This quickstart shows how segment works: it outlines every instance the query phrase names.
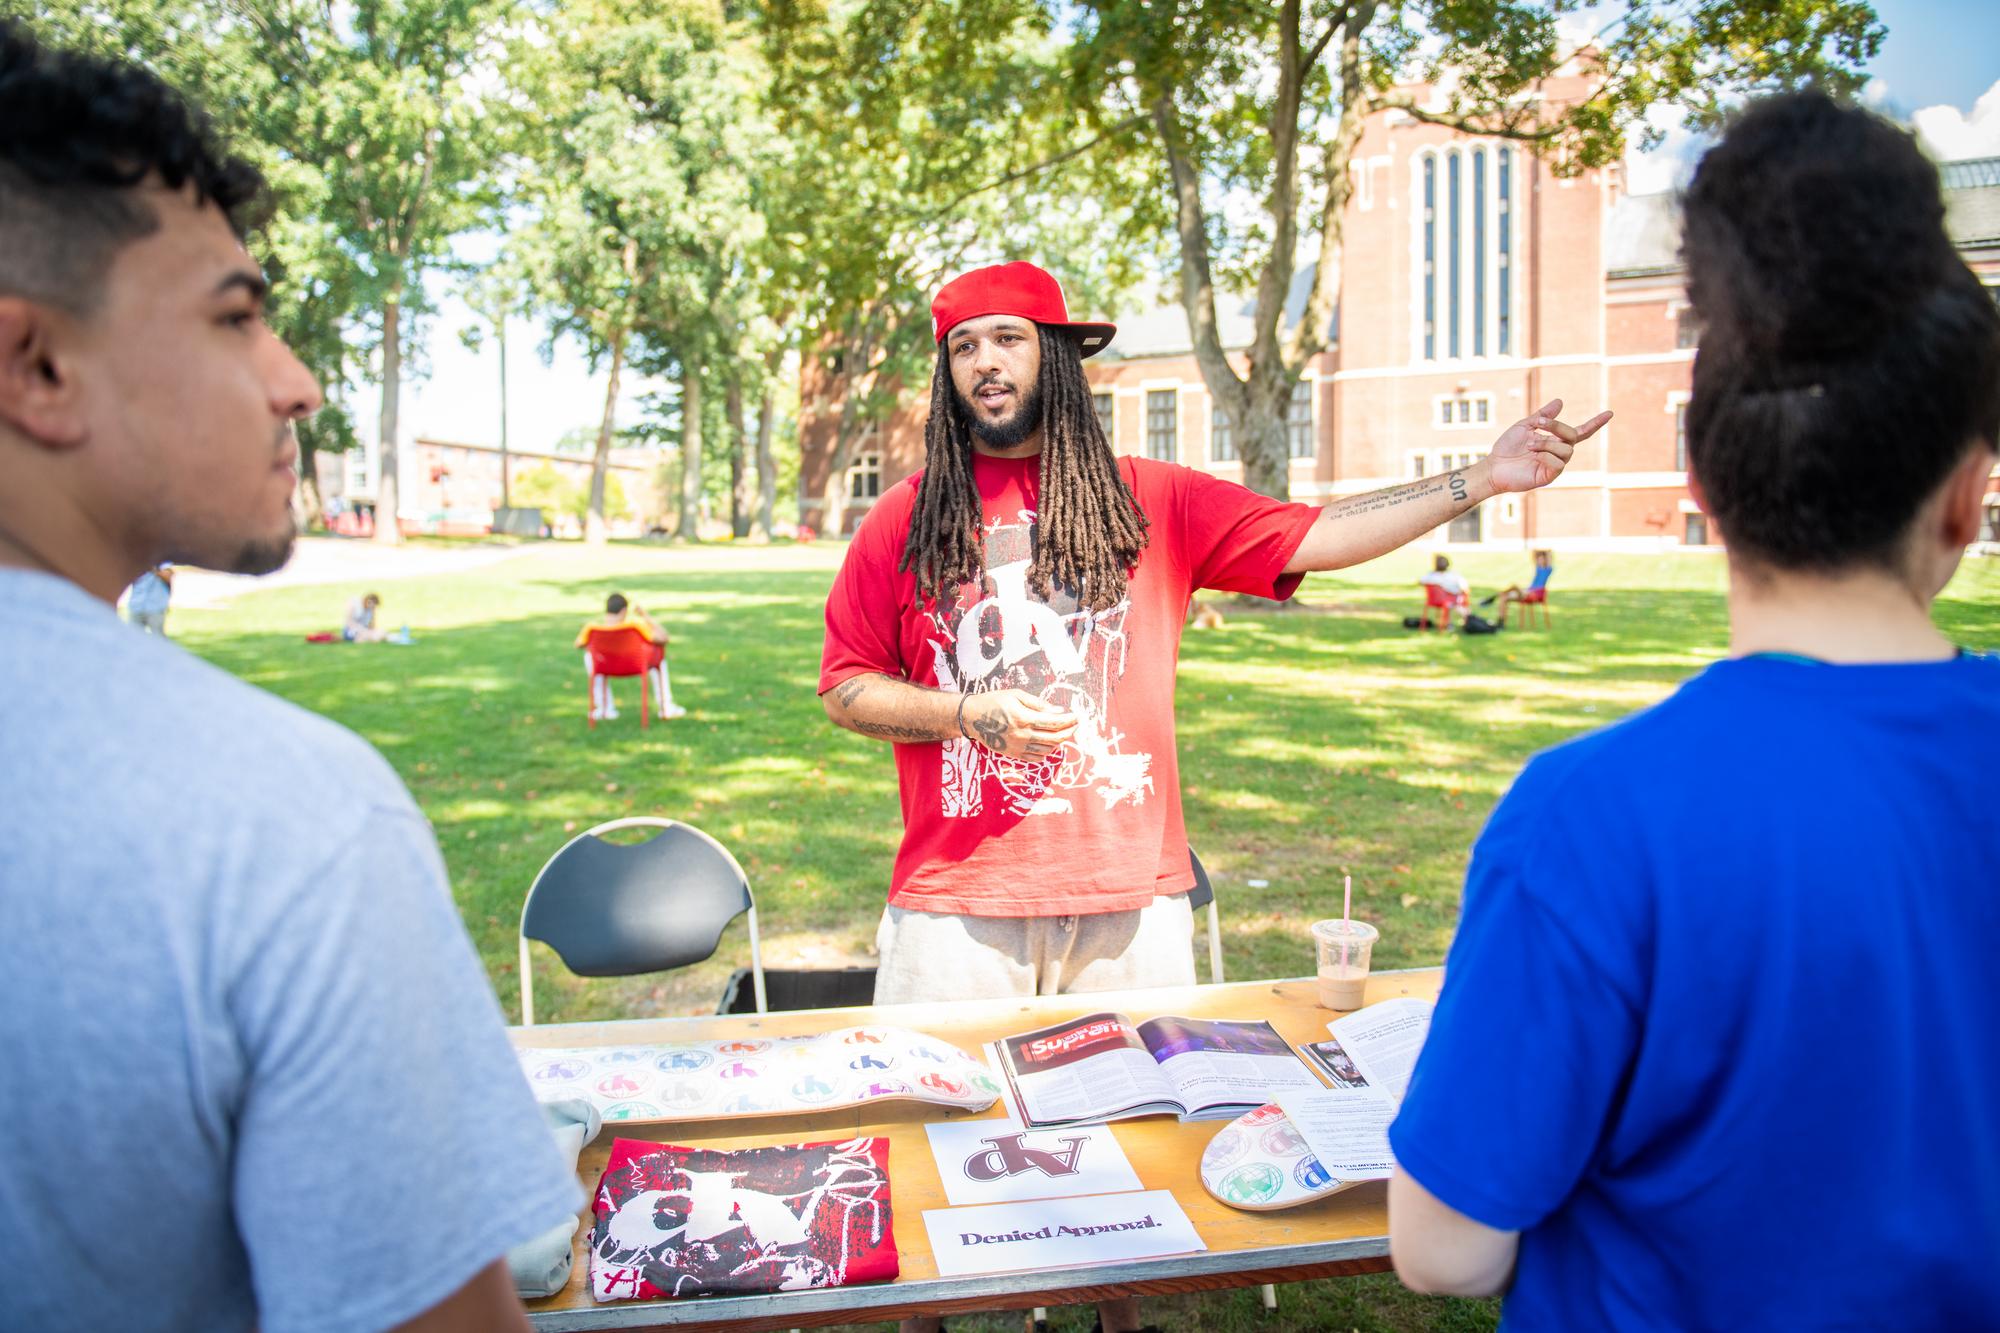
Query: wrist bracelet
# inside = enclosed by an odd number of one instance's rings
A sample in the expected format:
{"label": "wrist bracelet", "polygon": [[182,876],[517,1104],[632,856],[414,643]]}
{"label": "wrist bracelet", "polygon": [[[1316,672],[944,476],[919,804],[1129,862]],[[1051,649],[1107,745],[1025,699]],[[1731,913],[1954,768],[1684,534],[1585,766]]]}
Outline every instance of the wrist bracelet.
{"label": "wrist bracelet", "polygon": [[969,692],[962,692],[957,711],[957,727],[960,733],[961,737],[970,741],[972,738],[965,732],[963,717],[966,703],[969,698]]}

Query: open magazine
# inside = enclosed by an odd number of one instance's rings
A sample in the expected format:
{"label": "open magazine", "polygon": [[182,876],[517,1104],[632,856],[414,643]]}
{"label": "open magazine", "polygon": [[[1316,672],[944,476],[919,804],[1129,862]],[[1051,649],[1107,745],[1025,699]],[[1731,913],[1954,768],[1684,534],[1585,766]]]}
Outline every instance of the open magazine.
{"label": "open magazine", "polygon": [[1343,1184],[1388,1177],[1394,1170],[1386,1133],[1405,1094],[1430,1025],[1434,1006],[1429,1000],[1403,997],[1368,1006],[1328,1024],[1332,1040],[1305,1046],[1305,1054],[1327,1074],[1331,1088],[1283,1093],[1273,1098],[1309,1146],[1327,1176]]}
{"label": "open magazine", "polygon": [[998,1045],[1002,1067],[1029,1127],[1050,1127],[1170,1113],[1185,1121],[1227,1119],[1274,1100],[1281,1091],[1318,1089],[1318,1080],[1268,1022],[1229,1022],[1165,1016],[1136,1025],[1120,1013],[1098,1013],[1002,1040]]}

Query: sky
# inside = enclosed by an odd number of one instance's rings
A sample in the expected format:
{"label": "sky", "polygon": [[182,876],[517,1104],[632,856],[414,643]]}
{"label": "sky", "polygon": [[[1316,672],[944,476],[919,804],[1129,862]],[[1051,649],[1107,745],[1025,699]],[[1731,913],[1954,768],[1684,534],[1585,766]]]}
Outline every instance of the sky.
{"label": "sky", "polygon": [[[2000,7],[1987,0],[1876,0],[1875,9],[1888,31],[1877,57],[1869,65],[1869,100],[1916,125],[1933,154],[1946,159],[2000,155]],[[402,408],[404,435],[497,444],[500,432],[498,354],[490,339],[477,354],[464,347],[459,332],[475,320],[464,303],[447,294],[428,326],[424,356],[430,376],[405,387]],[[508,434],[514,449],[547,450],[565,433],[600,420],[607,380],[602,367],[594,374],[573,342],[559,343],[549,364],[538,353],[544,335],[532,322],[516,319],[508,326]],[[1674,127],[1658,151],[1628,161],[1628,187],[1637,193],[1672,188],[1684,180],[1701,148],[1692,137]],[[670,386],[626,375],[617,420],[628,424],[639,419],[639,398]],[[379,396],[371,387],[351,396],[361,435],[373,439]],[[462,258],[489,257],[496,245],[492,237],[471,237],[460,244]]]}

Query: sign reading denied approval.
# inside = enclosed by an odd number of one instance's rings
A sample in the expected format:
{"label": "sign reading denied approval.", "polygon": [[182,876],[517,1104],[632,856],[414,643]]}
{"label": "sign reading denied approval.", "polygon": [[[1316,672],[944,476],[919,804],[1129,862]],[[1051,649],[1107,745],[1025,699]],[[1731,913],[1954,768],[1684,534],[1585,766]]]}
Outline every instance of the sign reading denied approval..
{"label": "sign reading denied approval.", "polygon": [[1196,1252],[1207,1248],[1169,1191],[1152,1191],[932,1210],[923,1214],[941,1276],[949,1276],[1055,1267]]}

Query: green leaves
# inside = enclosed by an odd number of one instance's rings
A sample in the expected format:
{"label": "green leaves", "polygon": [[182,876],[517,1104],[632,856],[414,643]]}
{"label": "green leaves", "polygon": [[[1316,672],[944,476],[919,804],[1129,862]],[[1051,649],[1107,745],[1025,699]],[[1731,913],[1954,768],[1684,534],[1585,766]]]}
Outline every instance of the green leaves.
{"label": "green leaves", "polygon": [[[345,384],[382,324],[425,311],[422,275],[448,262],[453,237],[488,226],[506,234],[503,268],[548,333],[654,374],[738,377],[754,398],[792,351],[840,353],[841,441],[879,419],[929,372],[928,297],[946,277],[982,262],[1033,257],[1059,274],[1080,312],[1111,313],[1123,294],[1152,273],[1176,270],[1210,392],[1238,418],[1249,480],[1277,493],[1286,486],[1280,413],[1291,381],[1323,346],[1336,292],[1350,156],[1363,118],[1395,107],[1418,120],[1521,142],[1561,175],[1603,166],[1658,134],[1654,109],[1673,106],[1692,127],[1712,126],[1743,96],[1810,81],[1851,93],[1883,30],[1862,0],[1654,0],[1588,7],[1575,0],[767,0],[535,0],[360,0],[341,6],[278,0],[46,0],[34,21],[67,41],[139,57],[200,97],[272,181],[275,211],[253,242],[280,281],[272,321],[326,381]],[[1255,341],[1233,363],[1213,335],[1216,293],[1256,293]],[[1288,330],[1279,313],[1298,262],[1315,264],[1312,315]],[[380,374],[394,385],[402,348],[389,347]]]}

